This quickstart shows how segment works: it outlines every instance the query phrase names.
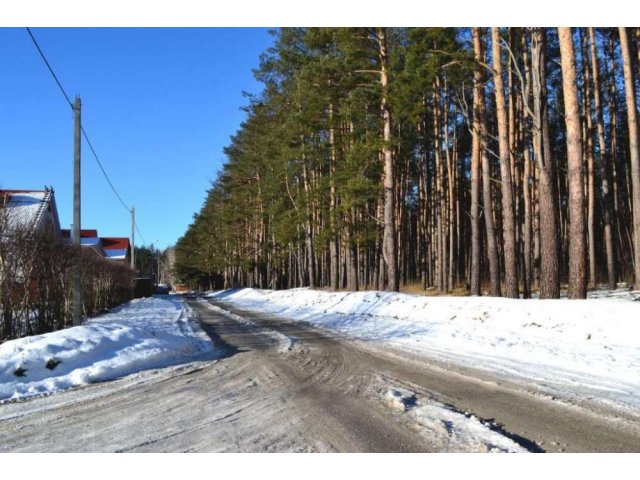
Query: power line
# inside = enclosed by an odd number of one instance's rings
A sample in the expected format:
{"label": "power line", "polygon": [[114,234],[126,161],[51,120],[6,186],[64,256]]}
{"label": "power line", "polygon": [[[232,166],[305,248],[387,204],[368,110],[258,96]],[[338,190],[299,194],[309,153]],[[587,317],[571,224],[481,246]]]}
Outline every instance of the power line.
{"label": "power line", "polygon": [[126,204],[121,197],[110,180],[99,158],[88,137],[83,127],[81,127],[82,133],[89,147],[93,154],[95,159],[111,189],[125,209],[129,212],[131,212],[131,210]]}
{"label": "power line", "polygon": [[[128,207],[111,181],[90,140],[83,126],[81,126],[81,131],[105,179],[115,195],[125,209],[131,214],[132,209]],[[73,104],[54,71],[31,31],[29,27],[25,27],[41,57],[58,86],[63,95],[73,111]],[[142,239],[146,243],[138,227],[137,223],[134,222],[135,228]]]}
{"label": "power line", "polygon": [[143,242],[143,244],[145,244],[147,243],[140,231],[138,227],[137,222],[136,223],[134,219],[134,224],[136,231],[141,238]]}
{"label": "power line", "polygon": [[25,27],[34,44],[39,53],[57,84],[72,110],[73,110],[73,104],[70,99],[63,87],[45,56],[43,52],[32,33],[29,27]]}

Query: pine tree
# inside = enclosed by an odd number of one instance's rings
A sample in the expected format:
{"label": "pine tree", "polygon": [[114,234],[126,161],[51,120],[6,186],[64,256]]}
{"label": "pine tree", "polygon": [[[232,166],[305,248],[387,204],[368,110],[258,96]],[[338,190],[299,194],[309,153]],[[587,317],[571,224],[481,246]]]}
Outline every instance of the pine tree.
{"label": "pine tree", "polygon": [[497,122],[498,128],[502,199],[503,233],[505,281],[505,296],[512,298],[519,298],[516,254],[516,247],[514,207],[512,177],[512,168],[509,150],[509,138],[502,72],[502,66],[499,29],[495,27],[492,30],[492,43],[493,61]]}
{"label": "pine tree", "polygon": [[619,27],[620,46],[623,62],[623,66],[625,89],[627,108],[627,119],[629,135],[629,145],[631,169],[632,199],[634,271],[635,287],[640,289],[640,147],[638,129],[636,91],[634,61],[626,27]]}
{"label": "pine tree", "polygon": [[570,221],[569,226],[569,299],[586,298],[586,273],[585,268],[586,250],[585,246],[584,191],[584,175],[582,151],[582,136],[578,101],[575,56],[571,28],[558,28],[562,67],[563,91],[567,140],[569,196],[568,200]]}

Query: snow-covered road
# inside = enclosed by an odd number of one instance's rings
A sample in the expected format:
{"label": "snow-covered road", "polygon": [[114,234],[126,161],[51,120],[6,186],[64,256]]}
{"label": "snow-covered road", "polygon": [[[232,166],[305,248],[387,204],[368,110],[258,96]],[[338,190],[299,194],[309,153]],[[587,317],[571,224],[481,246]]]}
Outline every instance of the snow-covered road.
{"label": "snow-covered road", "polygon": [[245,288],[208,294],[209,298],[222,301],[237,308],[268,313],[280,317],[308,323],[327,330],[380,347],[392,347],[431,360],[439,360],[461,365],[470,365],[491,375],[521,384],[541,395],[564,400],[572,404],[596,404],[632,415],[640,415],[640,293],[623,290],[611,292],[595,291],[587,301],[555,300],[519,300],[491,297],[434,297],[375,291],[355,292],[335,292],[307,289],[275,291]]}
{"label": "snow-covered road", "polygon": [[445,359],[426,360],[403,349],[374,342],[349,340],[339,333],[333,333],[269,314],[245,311],[216,299],[216,305],[192,301],[192,308],[202,317],[204,330],[211,336],[220,359],[192,361],[160,369],[147,370],[128,377],[31,400],[0,405],[0,450],[5,451],[256,451],[421,451],[425,452],[540,451],[638,451],[640,443],[639,423],[622,412],[612,410],[606,415],[540,395],[520,385],[496,378],[488,371],[453,364]]}

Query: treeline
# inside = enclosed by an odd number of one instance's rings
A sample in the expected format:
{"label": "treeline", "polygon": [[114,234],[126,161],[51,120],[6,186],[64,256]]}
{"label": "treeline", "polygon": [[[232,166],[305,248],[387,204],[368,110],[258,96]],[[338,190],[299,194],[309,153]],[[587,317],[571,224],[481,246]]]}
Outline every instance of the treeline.
{"label": "treeline", "polygon": [[142,276],[147,276],[153,279],[154,283],[159,284],[171,284],[171,266],[169,260],[170,254],[172,247],[162,250],[158,249],[153,244],[147,245],[139,246],[135,246],[135,270]]}
{"label": "treeline", "polygon": [[213,288],[252,286],[264,288],[323,287],[354,290],[370,288],[397,290],[408,283],[447,292],[530,297],[536,291],[543,298],[557,298],[564,282],[572,298],[584,298],[587,288],[603,283],[614,288],[619,281],[640,283],[640,168],[638,156],[637,98],[640,28],[288,28],[277,31],[274,46],[263,54],[255,76],[265,85],[260,95],[250,97],[246,120],[226,150],[227,162],[212,185],[203,206],[176,247],[176,274],[192,287]]}
{"label": "treeline", "polygon": [[51,231],[43,230],[34,232],[32,228],[14,227],[1,229],[0,246],[0,342],[29,335],[36,335],[72,326],[72,280],[74,264],[78,256],[81,255],[83,316],[93,316],[132,299],[134,272],[128,266],[100,258],[90,249],[78,249],[64,242]]}

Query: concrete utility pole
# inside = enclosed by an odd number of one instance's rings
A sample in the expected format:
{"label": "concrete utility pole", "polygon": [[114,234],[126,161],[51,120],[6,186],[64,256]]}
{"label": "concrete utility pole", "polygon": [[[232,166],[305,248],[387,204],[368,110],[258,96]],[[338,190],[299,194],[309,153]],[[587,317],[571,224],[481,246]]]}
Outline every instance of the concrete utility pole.
{"label": "concrete utility pole", "polygon": [[131,209],[131,265],[130,265],[133,270],[135,270],[135,209],[133,206]]}
{"label": "concrete utility pole", "polygon": [[73,280],[73,326],[82,325],[82,294],[81,290],[82,286],[81,259],[80,251],[81,245],[81,143],[81,102],[80,98],[76,96],[73,108],[74,110],[74,186],[73,207],[74,211],[73,216],[74,219],[72,237],[73,244],[78,255],[75,262]]}

